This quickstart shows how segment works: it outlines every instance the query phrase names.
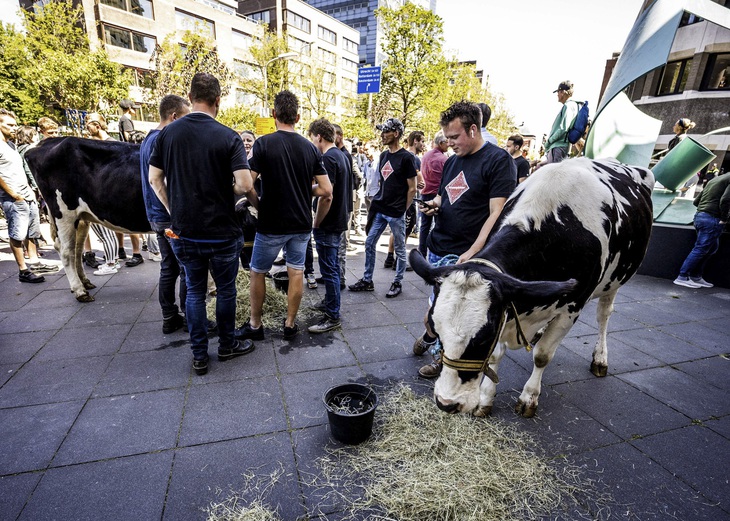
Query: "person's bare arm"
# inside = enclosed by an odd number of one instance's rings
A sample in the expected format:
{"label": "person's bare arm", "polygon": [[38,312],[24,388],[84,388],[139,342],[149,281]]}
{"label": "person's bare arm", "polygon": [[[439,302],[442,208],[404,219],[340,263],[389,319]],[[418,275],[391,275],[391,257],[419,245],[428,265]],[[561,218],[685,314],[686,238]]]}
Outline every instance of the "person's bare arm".
{"label": "person's bare arm", "polygon": [[331,195],[329,196],[320,196],[317,205],[317,209],[315,215],[313,224],[313,228],[318,228],[330,209],[333,200],[333,196]]}
{"label": "person's bare arm", "polygon": [[328,176],[325,174],[323,175],[319,175],[314,177],[315,183],[312,189],[312,195],[319,197],[332,197],[333,193],[333,188]]}
{"label": "person's bare arm", "polygon": [[250,170],[246,169],[233,171],[234,181],[234,187],[233,185],[234,194],[238,196],[245,195],[250,204],[255,208],[258,209],[258,197],[253,184],[253,178]]}
{"label": "person's bare arm", "polygon": [[407,180],[408,184],[407,203],[405,208],[409,208],[417,192],[416,184],[417,182],[417,177],[412,177]]}
{"label": "person's bare arm", "polygon": [[158,198],[169,213],[171,214],[166,189],[166,182],[164,172],[160,169],[151,165],[149,167],[149,182]]}
{"label": "person's bare arm", "polygon": [[471,258],[479,252],[485,245],[487,238],[499,216],[505,203],[508,198],[491,198],[489,201],[490,214],[481,229],[477,238],[470,248],[459,257],[457,264],[459,264]]}
{"label": "person's bare arm", "polygon": [[16,201],[22,201],[23,197],[16,193],[12,190],[10,188],[1,177],[0,179],[0,188],[4,191],[12,198]]}
{"label": "person's bare arm", "polygon": [[441,202],[441,196],[437,195],[434,199],[426,202],[422,205],[418,205],[421,212],[428,216],[433,216],[438,213]]}

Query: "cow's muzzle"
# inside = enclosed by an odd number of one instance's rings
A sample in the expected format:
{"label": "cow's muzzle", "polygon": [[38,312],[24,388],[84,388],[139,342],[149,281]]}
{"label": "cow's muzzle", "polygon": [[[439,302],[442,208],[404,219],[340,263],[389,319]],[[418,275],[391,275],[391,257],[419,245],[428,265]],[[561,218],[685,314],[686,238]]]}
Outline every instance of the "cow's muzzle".
{"label": "cow's muzzle", "polygon": [[438,397],[434,397],[438,408],[445,412],[452,414],[458,412],[459,403],[455,403],[445,404],[440,401]]}

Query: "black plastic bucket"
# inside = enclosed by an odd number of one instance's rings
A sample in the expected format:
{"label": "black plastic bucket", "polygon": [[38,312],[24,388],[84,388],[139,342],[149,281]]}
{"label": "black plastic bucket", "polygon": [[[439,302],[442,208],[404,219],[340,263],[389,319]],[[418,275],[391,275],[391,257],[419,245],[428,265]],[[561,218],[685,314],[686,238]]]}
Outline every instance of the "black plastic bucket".
{"label": "black plastic bucket", "polygon": [[273,282],[276,289],[284,293],[288,293],[289,282],[288,273],[285,271],[281,271],[272,275]]}
{"label": "black plastic bucket", "polygon": [[334,438],[343,443],[352,445],[361,443],[371,435],[375,410],[377,406],[377,396],[373,390],[364,385],[353,383],[335,386],[327,390],[323,396],[324,405],[327,410],[331,434]]}

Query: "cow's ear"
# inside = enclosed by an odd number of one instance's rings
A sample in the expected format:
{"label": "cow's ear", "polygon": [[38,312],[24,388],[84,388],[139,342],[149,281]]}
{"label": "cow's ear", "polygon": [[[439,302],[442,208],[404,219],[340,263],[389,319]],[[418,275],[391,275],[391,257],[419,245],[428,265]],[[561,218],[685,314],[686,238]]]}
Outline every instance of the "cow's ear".
{"label": "cow's ear", "polygon": [[440,285],[443,279],[444,268],[449,268],[447,267],[441,267],[437,268],[431,265],[416,248],[415,248],[410,251],[409,258],[409,263],[413,270],[417,274],[429,285]]}
{"label": "cow's ear", "polygon": [[529,306],[546,304],[560,299],[572,291],[578,283],[574,278],[564,282],[550,281],[523,281],[509,276],[505,277],[503,275],[501,287],[502,294],[505,299],[513,302],[517,305],[522,304]]}

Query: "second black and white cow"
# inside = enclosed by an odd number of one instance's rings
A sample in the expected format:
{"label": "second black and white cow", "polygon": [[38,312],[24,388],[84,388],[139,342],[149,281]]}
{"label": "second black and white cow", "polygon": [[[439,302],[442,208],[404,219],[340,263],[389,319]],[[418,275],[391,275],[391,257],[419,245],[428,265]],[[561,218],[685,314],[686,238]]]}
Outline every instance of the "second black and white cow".
{"label": "second black and white cow", "polygon": [[128,233],[145,233],[150,231],[143,200],[139,158],[139,146],[113,141],[101,141],[71,137],[44,139],[40,144],[27,152],[26,159],[48,206],[56,248],[59,252],[73,293],[80,302],[89,302],[95,300],[87,291],[95,287],[85,275],[82,260],[83,243],[88,233],[89,222],[97,222],[113,230]]}
{"label": "second black and white cow", "polygon": [[647,248],[652,226],[651,193],[655,179],[649,170],[624,165],[612,160],[593,161],[581,158],[546,166],[519,186],[509,199],[484,249],[471,261],[456,266],[432,267],[416,249],[410,252],[410,265],[426,282],[435,286],[435,299],[427,318],[442,342],[444,367],[434,389],[436,403],[442,410],[486,416],[491,410],[496,388],[498,366],[507,349],[516,349],[534,342],[532,373],[518,400],[516,411],[526,417],[534,416],[538,405],[543,371],[552,359],[559,344],[575,322],[588,301],[597,297],[598,340],[594,349],[591,370],[597,377],[607,375],[607,324],[617,291],[638,269]]}

